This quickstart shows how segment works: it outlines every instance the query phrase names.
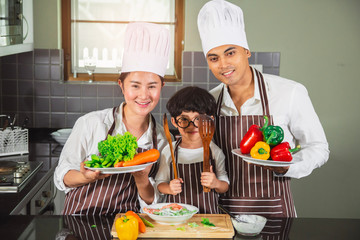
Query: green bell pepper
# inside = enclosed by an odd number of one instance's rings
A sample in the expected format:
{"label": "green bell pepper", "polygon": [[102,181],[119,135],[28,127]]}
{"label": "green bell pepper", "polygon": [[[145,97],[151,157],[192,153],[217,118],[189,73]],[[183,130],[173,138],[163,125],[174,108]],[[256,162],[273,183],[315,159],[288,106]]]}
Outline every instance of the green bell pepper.
{"label": "green bell pepper", "polygon": [[[267,127],[263,129],[263,131],[264,141],[268,143],[271,146],[275,146],[279,144],[283,141],[284,137],[284,132],[282,128],[280,126],[268,125]],[[266,123],[268,122],[268,117],[266,116],[264,116]]]}

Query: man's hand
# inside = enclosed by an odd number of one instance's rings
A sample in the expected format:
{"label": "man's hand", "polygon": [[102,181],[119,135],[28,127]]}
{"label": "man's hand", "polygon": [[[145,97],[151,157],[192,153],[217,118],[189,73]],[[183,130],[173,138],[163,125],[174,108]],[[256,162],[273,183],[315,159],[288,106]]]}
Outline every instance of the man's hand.
{"label": "man's hand", "polygon": [[277,174],[286,174],[289,168],[290,168],[289,166],[281,167],[264,166],[262,165],[252,164],[255,165],[256,165],[256,166],[264,168],[264,169],[272,171],[276,173]]}

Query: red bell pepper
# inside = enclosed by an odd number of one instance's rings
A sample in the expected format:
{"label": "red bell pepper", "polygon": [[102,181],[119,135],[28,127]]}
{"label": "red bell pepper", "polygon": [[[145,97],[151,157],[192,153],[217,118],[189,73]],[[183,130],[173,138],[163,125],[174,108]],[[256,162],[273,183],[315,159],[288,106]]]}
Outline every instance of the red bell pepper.
{"label": "red bell pepper", "polygon": [[292,156],[291,153],[300,149],[300,145],[293,149],[290,149],[290,146],[288,142],[283,142],[274,147],[270,152],[271,159],[275,161],[280,161],[289,162],[292,160]]}
{"label": "red bell pepper", "polygon": [[240,149],[242,154],[249,154],[252,148],[257,142],[262,141],[263,141],[263,131],[268,125],[268,119],[266,116],[264,125],[261,129],[258,125],[252,125],[247,132],[243,138],[240,143]]}

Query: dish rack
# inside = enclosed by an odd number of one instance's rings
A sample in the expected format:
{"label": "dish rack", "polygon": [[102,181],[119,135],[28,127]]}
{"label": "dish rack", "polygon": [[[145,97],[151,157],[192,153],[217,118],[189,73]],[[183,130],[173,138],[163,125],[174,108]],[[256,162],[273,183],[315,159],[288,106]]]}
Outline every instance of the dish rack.
{"label": "dish rack", "polygon": [[16,155],[21,154],[25,154],[29,153],[28,146],[28,129],[24,129],[19,127],[14,127],[13,129],[11,128],[6,128],[4,131],[1,127],[0,130],[0,156]]}

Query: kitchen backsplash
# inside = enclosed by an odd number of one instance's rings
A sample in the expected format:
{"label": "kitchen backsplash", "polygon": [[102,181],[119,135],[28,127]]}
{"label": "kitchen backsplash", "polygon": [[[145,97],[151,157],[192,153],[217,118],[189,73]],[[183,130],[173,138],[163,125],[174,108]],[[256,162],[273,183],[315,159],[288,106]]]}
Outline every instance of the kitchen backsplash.
{"label": "kitchen backsplash", "polygon": [[[17,114],[17,125],[21,124],[27,115],[30,119],[28,127],[37,128],[65,128],[73,126],[77,118],[91,111],[112,107],[120,104],[123,100],[122,94],[116,82],[63,82],[63,57],[62,50],[54,49],[35,49],[35,51],[2,57],[0,59],[0,114],[5,114],[13,116]],[[166,104],[169,98],[178,90],[186,86],[196,85],[205,89],[210,90],[219,84],[219,81],[216,79],[208,68],[203,52],[183,52],[183,67],[182,71],[183,81],[180,83],[166,83],[162,91],[160,102],[152,112],[157,121],[161,121],[163,113],[168,111],[166,109]],[[248,62],[255,66],[260,66],[263,72],[272,74],[279,75],[280,57],[280,52],[253,52],[251,57]]]}

